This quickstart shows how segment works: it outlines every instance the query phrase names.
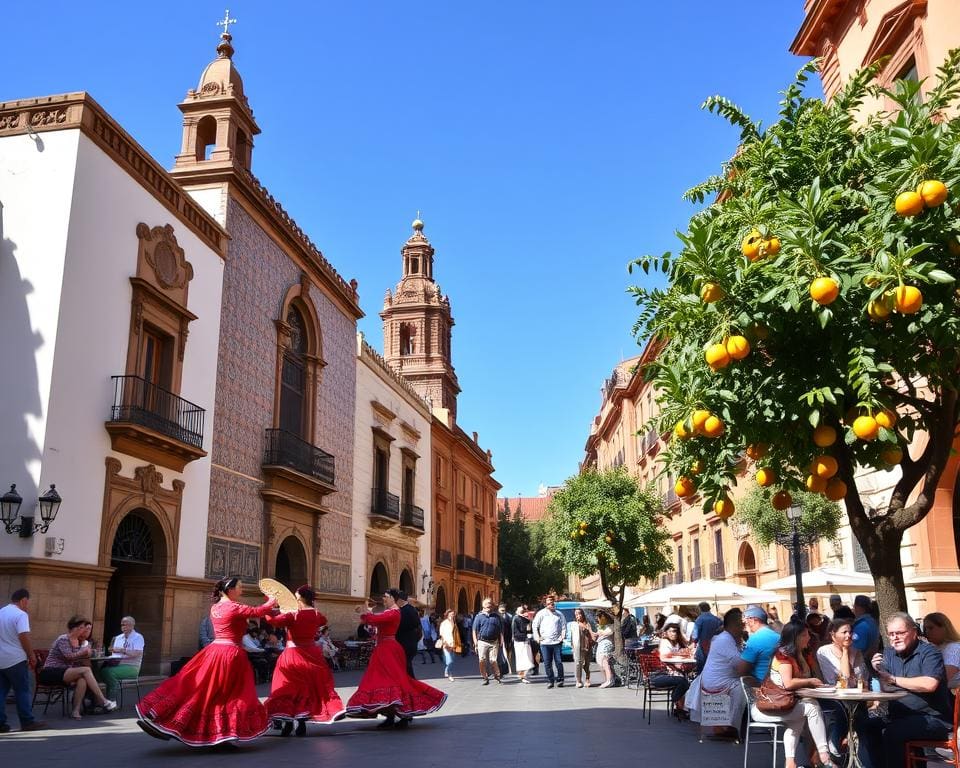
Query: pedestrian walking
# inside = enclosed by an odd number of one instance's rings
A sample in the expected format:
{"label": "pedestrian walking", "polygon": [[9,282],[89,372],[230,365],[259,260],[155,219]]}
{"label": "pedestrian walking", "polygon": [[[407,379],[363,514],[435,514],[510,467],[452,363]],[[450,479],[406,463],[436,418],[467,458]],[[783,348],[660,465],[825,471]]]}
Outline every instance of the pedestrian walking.
{"label": "pedestrian walking", "polygon": [[493,613],[493,604],[491,598],[485,598],[482,602],[482,610],[473,618],[472,635],[479,661],[479,669],[484,685],[489,685],[489,673],[493,674],[498,684],[502,683],[500,669],[498,663],[498,655],[502,641],[503,624],[499,614]]}
{"label": "pedestrian walking", "polygon": [[447,610],[444,619],[441,623],[439,629],[441,648],[445,664],[444,673],[447,679],[453,681],[452,668],[455,653],[460,653],[462,649],[459,629],[457,625],[455,610]]}
{"label": "pedestrian walking", "polygon": [[512,638],[512,625],[513,617],[507,610],[506,604],[501,602],[498,607],[498,613],[502,624],[500,654],[498,660],[501,676],[515,673],[515,660],[513,643]]}
{"label": "pedestrian walking", "polygon": [[535,667],[531,639],[532,635],[531,620],[528,615],[528,608],[524,603],[517,607],[512,623],[511,634],[514,651],[516,672],[522,683],[530,683],[529,674]]}
{"label": "pedestrian walking", "polygon": [[418,652],[418,646],[422,636],[419,613],[415,607],[407,601],[407,594],[401,590],[395,590],[397,593],[396,604],[400,614],[400,623],[396,631],[396,640],[403,648],[406,658],[406,667],[409,677],[415,678],[412,663]]}
{"label": "pedestrian walking", "polygon": [[595,640],[595,635],[583,609],[577,607],[574,611],[574,620],[568,623],[567,630],[570,637],[575,670],[576,688],[591,687],[590,678],[591,651]]}
{"label": "pedestrian walking", "polygon": [[534,618],[532,627],[534,639],[539,645],[545,670],[548,680],[548,689],[553,688],[555,683],[559,687],[564,687],[564,672],[561,651],[563,641],[566,635],[566,623],[564,617],[556,608],[554,597],[548,597],[545,601],[545,607],[538,612]]}
{"label": "pedestrian walking", "polygon": [[36,720],[33,716],[29,674],[35,669],[36,661],[31,642],[28,610],[30,597],[27,589],[17,589],[12,593],[9,604],[0,609],[0,704],[0,733],[8,733],[11,729],[7,722],[5,702],[9,691],[13,689],[20,726],[23,731],[41,730],[48,726],[45,722]]}

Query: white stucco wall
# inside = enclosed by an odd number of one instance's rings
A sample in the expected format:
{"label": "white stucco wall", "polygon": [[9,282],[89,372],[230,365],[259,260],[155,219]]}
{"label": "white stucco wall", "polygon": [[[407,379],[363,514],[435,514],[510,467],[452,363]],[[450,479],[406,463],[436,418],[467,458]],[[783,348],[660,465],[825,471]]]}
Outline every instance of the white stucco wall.
{"label": "white stucco wall", "polygon": [[[431,468],[431,422],[424,406],[415,406],[411,395],[405,391],[377,364],[362,354],[357,354],[356,427],[354,446],[353,505],[351,595],[366,596],[368,586],[366,533],[368,529],[374,478],[374,450],[373,427],[378,426],[392,436],[389,470],[389,492],[399,496],[401,492],[403,463],[400,447],[408,447],[420,456],[416,465],[414,504],[424,509],[424,535],[417,539],[419,552],[417,570],[413,575],[418,601],[424,602],[426,597],[421,591],[421,574],[431,571],[432,515]],[[387,426],[376,419],[371,403],[375,400],[397,415]],[[400,421],[407,423],[420,433],[420,440],[414,445],[405,437]],[[395,580],[400,574],[390,574]]]}
{"label": "white stucco wall", "polygon": [[[24,489],[24,508],[53,482],[65,500],[49,534],[65,540],[64,561],[97,563],[105,474],[104,458],[111,454],[121,460],[123,477],[144,461],[112,453],[105,426],[113,396],[111,376],[124,374],[133,290],[128,279],[136,273],[138,239],[134,230],[140,221],[152,227],[169,223],[194,270],[187,303],[198,319],[191,323],[183,364],[181,396],[206,409],[203,447],[210,452],[223,261],[147,191],[78,130],[42,134],[44,152],[29,153],[28,137],[0,139],[0,199],[3,203],[4,238],[16,244],[12,255],[23,280],[32,286],[26,305],[37,349],[27,356],[21,318],[12,317],[14,334],[3,334],[2,355],[13,347],[20,365],[35,369],[24,374],[35,394],[38,414],[29,416],[31,442],[38,456],[24,465],[24,443],[0,442],[0,483],[7,477]],[[160,467],[165,489],[176,479],[184,481],[178,575],[203,577],[210,466],[208,457],[188,464],[182,474]],[[43,536],[27,541],[0,536],[0,554],[8,556],[43,555]],[[17,423],[16,403],[3,402],[4,423]],[[12,265],[4,250],[0,278],[8,276]],[[19,306],[0,305],[1,313],[22,313],[23,296]]]}

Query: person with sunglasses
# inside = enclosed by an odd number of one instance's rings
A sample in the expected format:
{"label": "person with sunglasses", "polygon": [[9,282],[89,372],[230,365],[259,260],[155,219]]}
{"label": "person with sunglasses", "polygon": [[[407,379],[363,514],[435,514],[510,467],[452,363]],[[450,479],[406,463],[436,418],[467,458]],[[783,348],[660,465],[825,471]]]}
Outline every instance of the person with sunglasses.
{"label": "person with sunglasses", "polygon": [[952,727],[952,706],[942,654],[938,648],[930,643],[921,642],[915,620],[905,613],[896,612],[886,618],[887,648],[872,657],[873,666],[885,689],[905,692],[907,696],[888,702],[888,716],[884,718],[869,718],[864,737],[860,741],[860,759],[864,768],[900,768],[905,762],[905,744],[913,740],[944,740]]}

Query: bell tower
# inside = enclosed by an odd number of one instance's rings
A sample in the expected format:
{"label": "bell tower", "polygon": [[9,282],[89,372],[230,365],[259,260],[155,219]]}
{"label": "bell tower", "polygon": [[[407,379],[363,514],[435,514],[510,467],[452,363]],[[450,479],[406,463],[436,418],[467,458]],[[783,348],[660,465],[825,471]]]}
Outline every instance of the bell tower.
{"label": "bell tower", "polygon": [[424,223],[418,218],[412,223],[413,233],[402,247],[402,276],[393,294],[387,290],[381,315],[384,332],[384,358],[422,397],[430,399],[434,407],[447,409],[452,417],[456,418],[456,398],[460,391],[451,356],[451,331],[454,324],[449,301],[433,278],[433,259],[435,251],[423,233]]}
{"label": "bell tower", "polygon": [[224,27],[217,49],[217,57],[203,71],[197,88],[189,90],[184,101],[177,105],[183,114],[182,150],[176,157],[172,173],[185,182],[212,172],[234,169],[251,170],[253,137],[260,132],[244,92],[242,80],[232,60],[234,49],[228,29],[236,21],[227,16],[217,24]]}

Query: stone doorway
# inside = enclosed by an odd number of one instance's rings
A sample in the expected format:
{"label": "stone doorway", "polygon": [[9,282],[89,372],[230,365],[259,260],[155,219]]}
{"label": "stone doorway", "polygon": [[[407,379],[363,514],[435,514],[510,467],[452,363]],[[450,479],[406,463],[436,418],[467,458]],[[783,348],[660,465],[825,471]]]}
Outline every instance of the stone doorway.
{"label": "stone doorway", "polygon": [[462,615],[466,615],[469,611],[469,607],[467,595],[465,588],[461,588],[458,595],[457,612]]}
{"label": "stone doorway", "polygon": [[435,613],[442,618],[447,609],[447,602],[446,593],[444,587],[440,585],[437,589],[435,601]]}
{"label": "stone doorway", "polygon": [[474,613],[479,613],[482,609],[482,598],[479,591],[475,594],[474,603]]}
{"label": "stone doorway", "polygon": [[374,567],[371,578],[369,595],[376,600],[382,600],[383,595],[389,587],[388,576],[386,569],[383,563],[378,562]]}
{"label": "stone doorway", "polygon": [[407,594],[409,599],[417,599],[417,595],[412,575],[408,569],[404,569],[400,576],[399,585],[399,589]]}
{"label": "stone doorway", "polygon": [[301,586],[308,583],[307,564],[306,553],[302,544],[296,536],[288,536],[282,542],[277,552],[275,567],[275,579],[294,591]]}
{"label": "stone doorway", "polygon": [[106,646],[120,631],[120,619],[128,614],[136,620],[136,630],[144,636],[145,648],[142,671],[149,674],[159,672],[165,628],[166,599],[165,578],[167,567],[166,541],[157,519],[150,510],[138,507],[123,517],[118,526],[112,542],[110,565],[114,570],[107,588],[103,641]]}

